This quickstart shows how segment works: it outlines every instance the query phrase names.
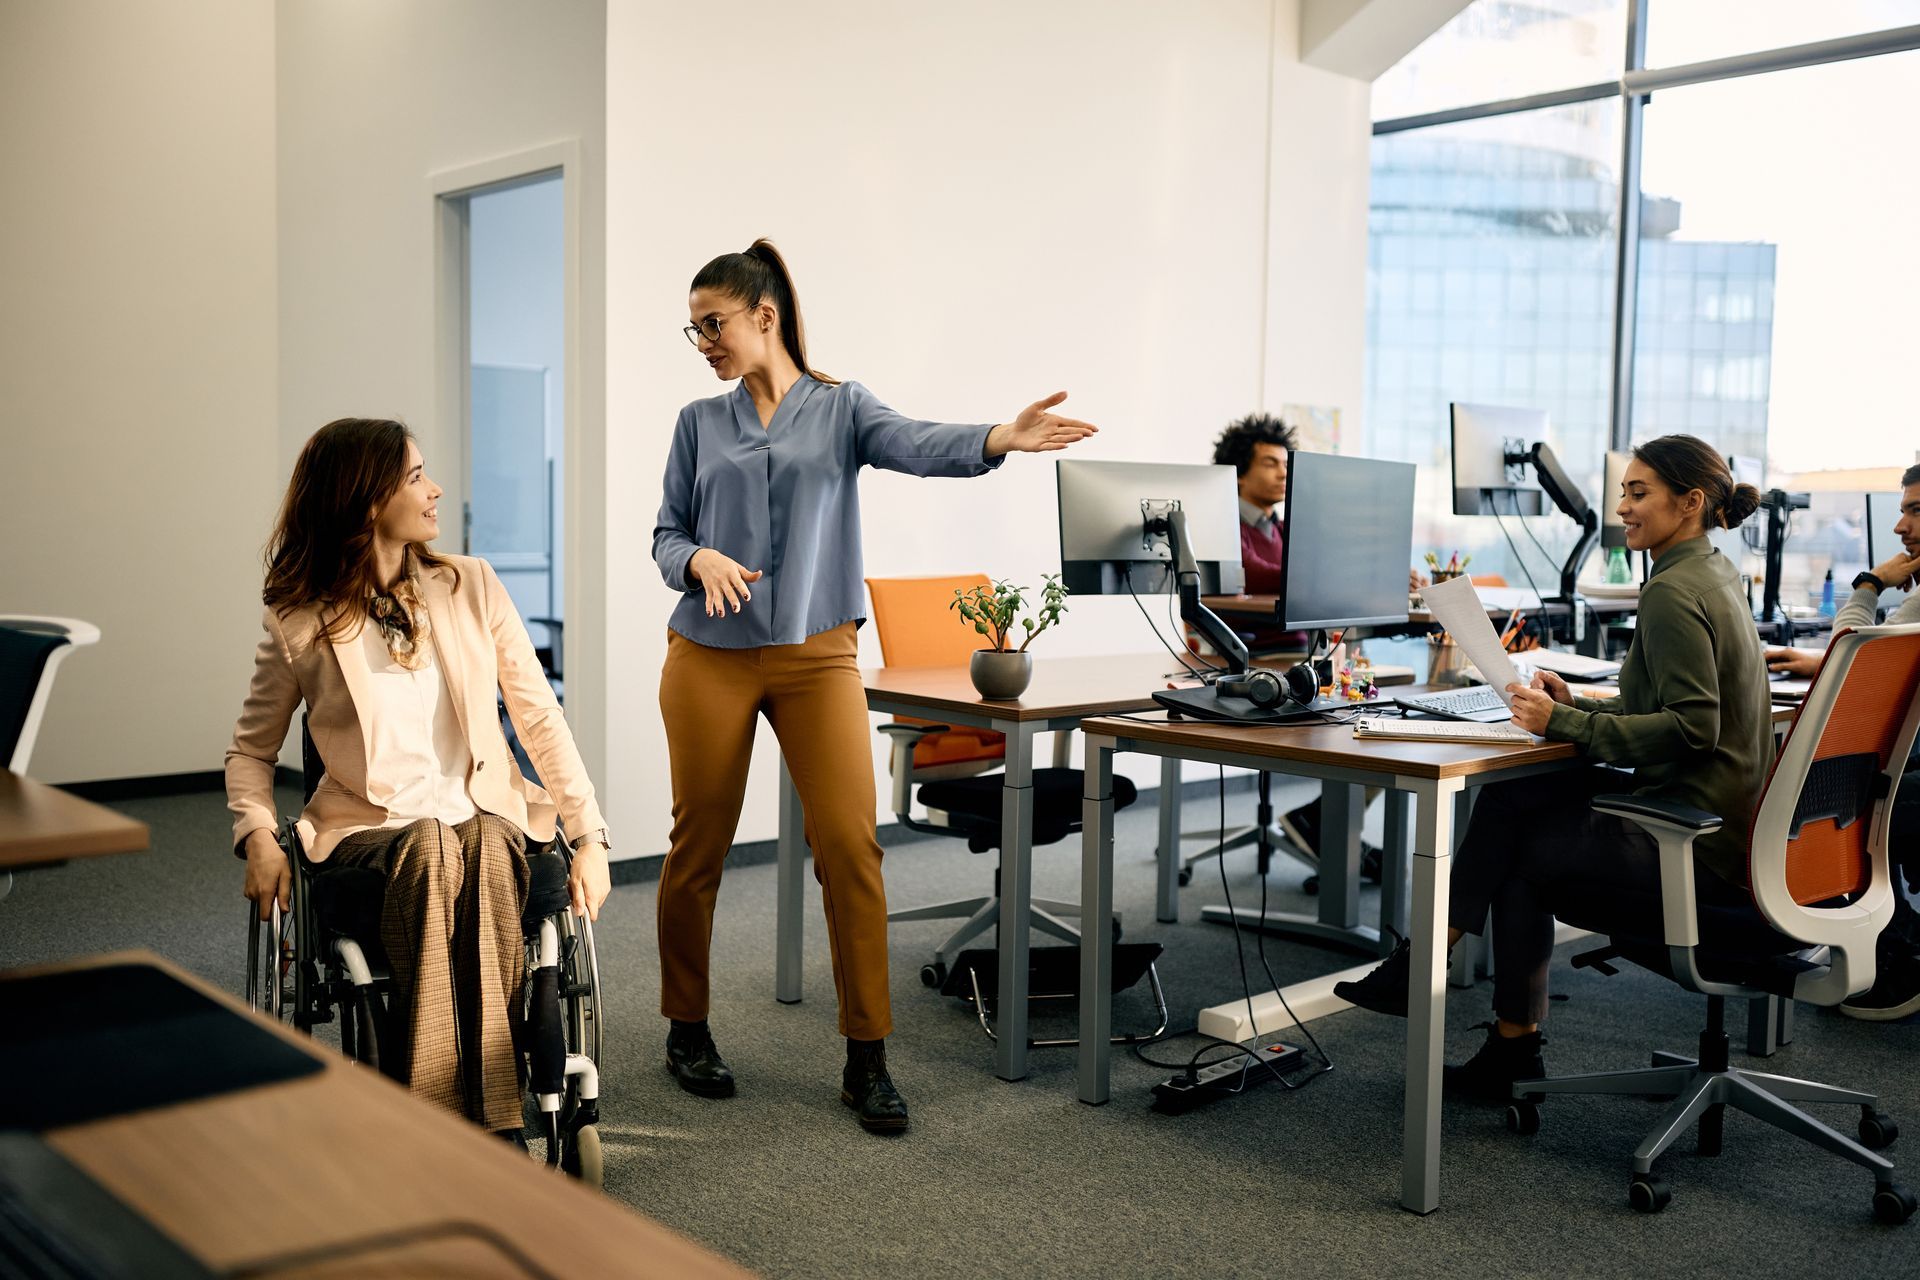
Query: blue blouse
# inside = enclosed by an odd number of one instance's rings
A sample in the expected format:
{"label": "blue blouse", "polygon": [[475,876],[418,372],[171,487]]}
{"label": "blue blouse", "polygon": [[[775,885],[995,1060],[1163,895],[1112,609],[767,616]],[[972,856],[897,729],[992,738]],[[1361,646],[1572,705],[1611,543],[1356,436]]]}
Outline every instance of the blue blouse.
{"label": "blue blouse", "polygon": [[[729,393],[688,404],[678,416],[666,468],[662,504],[653,538],[653,555],[667,585],[685,593],[671,615],[669,627],[691,641],[720,649],[797,643],[850,620],[866,620],[857,479],[859,467],[869,465],[920,476],[974,477],[998,468],[1002,458],[983,458],[990,425],[953,425],[911,420],[890,409],[857,381],[829,386],[805,375],[786,394],[764,429],[744,382]],[[707,617],[704,590],[687,577],[688,561],[705,546],[765,575],[749,587],[752,598],[737,614]]]}

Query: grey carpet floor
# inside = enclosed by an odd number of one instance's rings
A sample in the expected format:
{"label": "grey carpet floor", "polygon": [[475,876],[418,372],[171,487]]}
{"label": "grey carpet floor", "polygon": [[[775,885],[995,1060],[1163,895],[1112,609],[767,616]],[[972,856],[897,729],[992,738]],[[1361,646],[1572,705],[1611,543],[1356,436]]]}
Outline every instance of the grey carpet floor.
{"label": "grey carpet floor", "polygon": [[[912,1132],[890,1140],[863,1134],[838,1099],[839,1041],[817,887],[810,887],[804,1002],[783,1007],[772,1000],[774,867],[744,864],[726,878],[715,922],[713,1028],[742,1085],[733,1100],[705,1101],[679,1092],[663,1068],[652,884],[616,888],[599,925],[609,1033],[603,1076],[607,1193],[762,1273],[775,1276],[1325,1275],[1920,1275],[1920,1221],[1892,1230],[1870,1220],[1870,1175],[1739,1116],[1728,1117],[1725,1155],[1702,1160],[1685,1138],[1664,1163],[1675,1203],[1658,1217],[1636,1216],[1624,1202],[1628,1157],[1658,1113],[1647,1101],[1599,1098],[1554,1100],[1535,1138],[1509,1136],[1496,1109],[1450,1104],[1445,1111],[1441,1211],[1420,1219],[1398,1208],[1403,1023],[1354,1010],[1310,1025],[1336,1068],[1296,1093],[1270,1085],[1179,1118],[1150,1113],[1148,1088],[1167,1074],[1117,1051],[1113,1102],[1097,1109],[1075,1101],[1072,1050],[1036,1050],[1029,1079],[1011,1084],[993,1078],[990,1046],[965,1008],[920,986],[918,968],[948,927],[935,921],[894,927],[892,1069],[913,1110]],[[0,911],[0,964],[8,967],[108,949],[147,947],[231,990],[241,989],[244,917],[219,796],[133,801],[119,806],[154,826],[150,855],[96,860],[23,877]],[[1666,982],[1631,969],[1613,980],[1570,968],[1557,956],[1547,1064],[1559,1073],[1643,1065],[1651,1048],[1692,1052],[1703,1004]],[[1176,1028],[1242,991],[1231,930],[1198,922],[1200,906],[1223,897],[1217,869],[1203,866],[1174,926],[1152,921],[1152,796],[1119,818],[1116,893],[1130,939],[1158,941]],[[1759,1068],[1880,1091],[1884,1107],[1920,1135],[1919,1025],[1869,1025],[1803,1006],[1794,1043]],[[992,866],[944,841],[917,841],[888,851],[889,894],[896,906],[982,892]],[[1453,993],[1449,1005],[1448,1060],[1471,1053],[1489,1000],[1484,988]],[[1344,955],[1270,940],[1265,953],[1282,982],[1346,966]],[[1077,888],[1077,844],[1039,851],[1035,891],[1070,899]],[[1298,867],[1280,858],[1269,881],[1274,906],[1310,911]],[[1225,863],[1236,904],[1258,899],[1250,850]],[[1116,1005],[1122,1026],[1152,1017],[1138,990]],[[1197,1044],[1192,1039],[1155,1046],[1156,1056],[1183,1059]],[[1070,1017],[1039,1020],[1035,1034],[1073,1034]],[[1186,804],[1191,824],[1217,813],[1211,798]],[[1228,796],[1230,821],[1250,813],[1250,795]],[[1854,1113],[1831,1107],[1830,1122],[1851,1133]]]}

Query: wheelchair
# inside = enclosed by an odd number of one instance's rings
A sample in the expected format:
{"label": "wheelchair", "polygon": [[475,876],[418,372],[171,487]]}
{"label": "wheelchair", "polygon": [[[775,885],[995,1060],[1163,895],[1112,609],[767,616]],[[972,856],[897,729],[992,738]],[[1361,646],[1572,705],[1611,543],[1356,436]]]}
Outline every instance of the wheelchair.
{"label": "wheelchair", "polygon": [[[383,1045],[393,1044],[388,998],[392,983],[377,936],[385,882],[380,874],[348,867],[325,873],[308,859],[292,819],[282,821],[277,837],[292,870],[291,908],[283,914],[276,900],[266,923],[248,902],[247,1003],[264,1015],[310,1034],[317,1025],[338,1020],[342,1052],[357,1062],[392,1075],[398,1062],[383,1059]],[[596,1188],[602,1184],[603,1164],[598,1129],[599,1064],[604,1042],[600,981],[591,922],[570,914],[567,882],[571,863],[562,841],[528,846],[529,893],[522,921],[527,957],[520,1059],[540,1117],[538,1133],[546,1139],[546,1163]],[[323,770],[303,725],[304,786],[309,797]]]}

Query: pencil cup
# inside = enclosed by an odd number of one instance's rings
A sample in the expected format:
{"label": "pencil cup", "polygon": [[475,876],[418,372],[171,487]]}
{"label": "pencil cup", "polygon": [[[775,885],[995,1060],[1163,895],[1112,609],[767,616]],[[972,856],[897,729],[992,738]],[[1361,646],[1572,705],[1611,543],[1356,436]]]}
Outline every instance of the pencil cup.
{"label": "pencil cup", "polygon": [[1429,668],[1427,683],[1434,686],[1454,686],[1472,683],[1472,669],[1460,646],[1451,642],[1431,644]]}

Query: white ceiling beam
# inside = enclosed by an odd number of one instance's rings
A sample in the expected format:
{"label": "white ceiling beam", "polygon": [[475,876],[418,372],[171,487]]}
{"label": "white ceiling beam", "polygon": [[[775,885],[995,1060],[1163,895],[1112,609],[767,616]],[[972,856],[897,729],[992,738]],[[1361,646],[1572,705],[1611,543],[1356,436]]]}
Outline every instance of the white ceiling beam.
{"label": "white ceiling beam", "polygon": [[1301,62],[1310,66],[1371,83],[1466,7],[1471,0],[1301,0],[1299,44]]}

